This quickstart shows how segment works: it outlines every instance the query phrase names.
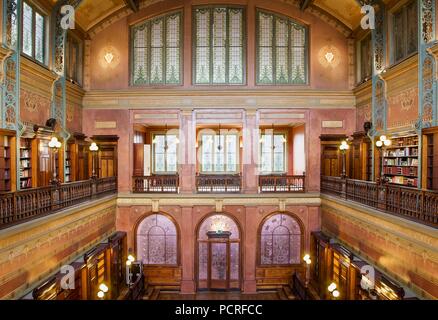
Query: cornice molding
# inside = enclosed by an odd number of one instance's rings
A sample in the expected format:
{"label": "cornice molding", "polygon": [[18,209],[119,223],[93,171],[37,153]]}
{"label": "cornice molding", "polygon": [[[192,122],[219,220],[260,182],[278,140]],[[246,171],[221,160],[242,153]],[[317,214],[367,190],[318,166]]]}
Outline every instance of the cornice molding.
{"label": "cornice molding", "polygon": [[168,206],[172,205],[181,206],[201,206],[210,205],[214,207],[219,198],[222,202],[223,206],[231,205],[254,206],[259,206],[263,205],[270,206],[278,206],[281,201],[287,206],[314,206],[318,207],[321,205],[321,201],[319,193],[309,193],[296,196],[287,195],[274,197],[270,196],[265,196],[257,194],[253,195],[245,195],[245,194],[237,196],[223,195],[216,197],[213,195],[187,195],[181,194],[176,197],[175,195],[164,196],[150,195],[139,195],[126,193],[126,194],[119,193],[117,201],[118,207],[143,206],[151,206],[154,201],[159,201],[159,206]]}
{"label": "cornice molding", "polygon": [[381,78],[382,76],[383,80],[388,81],[398,77],[400,77],[404,74],[411,71],[416,68],[418,68],[418,64],[419,60],[418,54],[416,54],[405,60],[391,67],[386,69],[386,72],[381,73]]}
{"label": "cornice molding", "polygon": [[104,91],[94,91],[86,92],[84,97],[83,104],[85,109],[98,109],[102,108],[113,109],[149,109],[158,108],[191,110],[195,108],[222,108],[244,109],[277,108],[281,109],[286,108],[292,108],[296,109],[303,108],[325,109],[338,108],[351,109],[355,108],[356,98],[352,91],[293,90],[295,91],[265,90],[181,90],[134,89],[130,90]]}

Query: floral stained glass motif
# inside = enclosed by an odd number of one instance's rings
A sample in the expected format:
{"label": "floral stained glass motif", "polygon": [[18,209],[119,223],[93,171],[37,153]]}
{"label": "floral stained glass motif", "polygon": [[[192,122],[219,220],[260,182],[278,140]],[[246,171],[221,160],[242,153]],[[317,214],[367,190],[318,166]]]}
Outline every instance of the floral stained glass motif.
{"label": "floral stained glass motif", "polygon": [[296,220],[290,216],[285,214],[275,214],[266,221],[264,223],[261,230],[260,245],[261,265],[287,265],[298,264],[300,263],[301,249],[301,239],[302,235],[300,226]]}
{"label": "floral stained glass motif", "polygon": [[244,84],[244,69],[243,65],[244,57],[243,51],[244,33],[243,8],[216,7],[196,8],[194,12],[195,18],[195,29],[194,43],[195,61],[194,84]]}
{"label": "floral stained glass motif", "polygon": [[257,16],[257,21],[258,25],[257,30],[257,83],[266,85],[307,84],[307,28],[290,19],[262,11],[258,11]]}
{"label": "floral stained glass motif", "polygon": [[166,216],[159,214],[154,214],[145,218],[138,227],[137,232],[137,256],[145,265],[177,265],[177,233],[175,224]]}
{"label": "floral stained glass motif", "polygon": [[181,84],[181,60],[182,16],[181,12],[177,12],[160,17],[147,20],[132,28],[132,46],[133,58],[131,80],[133,85],[177,85]]}

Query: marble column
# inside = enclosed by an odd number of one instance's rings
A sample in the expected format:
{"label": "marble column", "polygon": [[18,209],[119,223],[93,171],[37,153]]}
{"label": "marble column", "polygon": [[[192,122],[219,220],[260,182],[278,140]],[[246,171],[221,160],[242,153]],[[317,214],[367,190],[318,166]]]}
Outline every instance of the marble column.
{"label": "marble column", "polygon": [[194,112],[191,110],[189,111],[181,111],[180,116],[180,135],[179,158],[180,191],[180,193],[191,193],[195,192],[196,184],[195,186],[196,166],[196,125],[194,116]]}
{"label": "marble column", "polygon": [[181,248],[181,252],[180,256],[181,258],[182,274],[181,289],[181,293],[185,294],[189,294],[194,293],[196,289],[194,275],[194,240],[193,211],[193,207],[189,206],[182,208],[181,236],[180,238]]}
{"label": "marble column", "polygon": [[259,136],[258,131],[259,127],[258,114],[256,109],[250,109],[246,111],[244,124],[243,129],[243,137],[242,141],[243,145],[243,153],[242,157],[243,169],[243,193],[258,193],[258,172],[257,167],[259,147]]}

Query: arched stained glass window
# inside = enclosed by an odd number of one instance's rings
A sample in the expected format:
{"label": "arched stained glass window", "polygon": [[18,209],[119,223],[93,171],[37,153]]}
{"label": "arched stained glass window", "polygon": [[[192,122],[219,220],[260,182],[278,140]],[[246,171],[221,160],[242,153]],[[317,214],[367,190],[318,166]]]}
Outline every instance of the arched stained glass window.
{"label": "arched stained glass window", "polygon": [[137,257],[147,265],[177,265],[177,234],[176,227],[172,220],[161,214],[154,214],[145,218],[139,225],[137,231]]}
{"label": "arched stained glass window", "polygon": [[261,265],[286,265],[299,264],[301,255],[301,237],[302,237],[300,225],[294,218],[286,214],[275,214],[265,221],[261,229],[260,244]]}
{"label": "arched stained glass window", "polygon": [[307,52],[308,40],[307,42],[308,33],[306,27],[286,17],[258,10],[257,16],[257,84],[266,85],[307,84],[307,79],[308,63]]}
{"label": "arched stained glass window", "polygon": [[131,85],[177,85],[181,84],[182,56],[182,12],[175,12],[167,15],[146,20],[140,24],[133,27],[131,31],[132,35],[132,58]]}

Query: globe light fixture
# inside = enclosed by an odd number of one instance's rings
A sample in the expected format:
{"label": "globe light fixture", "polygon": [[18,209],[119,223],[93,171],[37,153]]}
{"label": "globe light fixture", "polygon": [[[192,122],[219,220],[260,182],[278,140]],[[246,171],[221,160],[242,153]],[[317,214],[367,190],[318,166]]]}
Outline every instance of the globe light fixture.
{"label": "globe light fixture", "polygon": [[340,292],[338,290],[334,290],[332,293],[333,297],[338,298],[340,296]]}
{"label": "globe light fixture", "polygon": [[328,287],[328,291],[332,293],[337,287],[336,283],[332,282]]}
{"label": "globe light fixture", "polygon": [[97,294],[98,298],[103,299],[103,298],[105,294],[103,291],[99,291]]}
{"label": "globe light fixture", "polygon": [[127,259],[129,260],[127,261],[134,262],[135,261],[135,257],[134,256],[130,254],[131,255],[128,255]]}
{"label": "globe light fixture", "polygon": [[108,286],[103,283],[99,286],[99,288],[103,293],[107,293],[109,290]]}

